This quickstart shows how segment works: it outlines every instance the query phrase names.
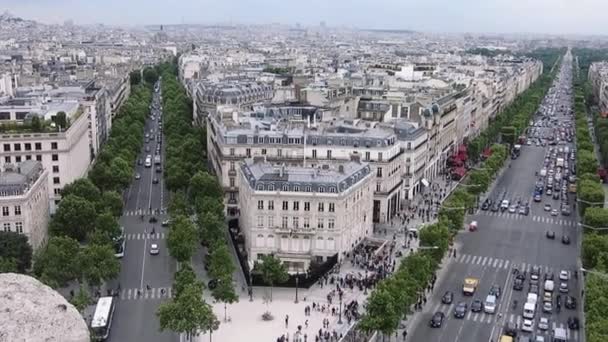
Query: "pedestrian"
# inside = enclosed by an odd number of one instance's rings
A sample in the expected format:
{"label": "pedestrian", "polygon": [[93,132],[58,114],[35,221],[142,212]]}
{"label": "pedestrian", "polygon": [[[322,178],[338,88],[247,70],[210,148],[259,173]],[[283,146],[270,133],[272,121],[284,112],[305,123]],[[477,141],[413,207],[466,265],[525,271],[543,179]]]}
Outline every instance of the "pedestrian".
{"label": "pedestrian", "polygon": [[407,336],[407,332],[405,329],[402,333],[403,341],[405,341]]}
{"label": "pedestrian", "polygon": [[285,325],[286,329],[288,327],[289,317],[287,314],[285,317]]}
{"label": "pedestrian", "polygon": [[306,320],[305,323],[305,327],[307,330],[308,326],[308,320]]}

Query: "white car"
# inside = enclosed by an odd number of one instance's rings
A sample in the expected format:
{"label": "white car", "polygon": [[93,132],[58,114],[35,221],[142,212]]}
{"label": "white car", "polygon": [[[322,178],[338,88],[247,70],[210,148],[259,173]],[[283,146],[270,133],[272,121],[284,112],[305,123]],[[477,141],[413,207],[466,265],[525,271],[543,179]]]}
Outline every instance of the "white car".
{"label": "white car", "polygon": [[528,319],[524,319],[523,322],[521,329],[522,331],[531,332],[533,331],[533,321]]}
{"label": "white car", "polygon": [[138,173],[136,173],[135,178],[137,180],[139,180],[141,177],[142,176]]}
{"label": "white car", "polygon": [[538,335],[537,335],[534,341],[535,342],[545,342],[545,340],[544,336]]}
{"label": "white car", "polygon": [[543,305],[542,311],[545,313],[551,313],[552,311],[552,303],[550,302],[544,302]]}
{"label": "white car", "polygon": [[562,282],[560,283],[559,292],[566,293],[568,293],[569,289],[568,291],[568,284],[566,282]]}
{"label": "white car", "polygon": [[561,270],[559,275],[559,279],[564,281],[568,281],[569,279],[569,272],[565,270]]}
{"label": "white car", "polygon": [[544,317],[541,317],[539,320],[538,325],[538,329],[543,330],[548,330],[549,326],[549,322],[548,318]]}
{"label": "white car", "polygon": [[158,244],[151,244],[150,249],[150,254],[153,255],[158,255],[159,253],[159,249]]}

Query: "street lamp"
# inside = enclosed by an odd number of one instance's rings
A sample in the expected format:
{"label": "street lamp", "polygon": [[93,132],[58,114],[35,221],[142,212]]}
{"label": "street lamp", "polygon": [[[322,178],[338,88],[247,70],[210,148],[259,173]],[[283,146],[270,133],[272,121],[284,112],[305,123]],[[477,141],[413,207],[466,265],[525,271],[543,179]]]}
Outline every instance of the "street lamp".
{"label": "street lamp", "polygon": [[439,249],[439,247],[437,246],[420,246],[419,245],[418,250],[432,250]]}
{"label": "street lamp", "polygon": [[299,270],[297,270],[295,282],[296,282],[296,286],[295,299],[294,303],[299,303],[298,296],[299,277]]}
{"label": "street lamp", "polygon": [[588,229],[601,231],[608,230],[608,227],[596,227],[588,225],[582,223],[578,223],[578,226],[581,227]]}
{"label": "street lamp", "polygon": [[343,324],[342,317],[342,301],[343,293],[341,289],[340,288],[339,295],[339,319],[337,323],[339,324]]}
{"label": "street lamp", "polygon": [[368,272],[366,268],[365,272],[364,289],[364,295],[367,295],[368,294],[367,287],[368,282],[367,277],[368,279]]}

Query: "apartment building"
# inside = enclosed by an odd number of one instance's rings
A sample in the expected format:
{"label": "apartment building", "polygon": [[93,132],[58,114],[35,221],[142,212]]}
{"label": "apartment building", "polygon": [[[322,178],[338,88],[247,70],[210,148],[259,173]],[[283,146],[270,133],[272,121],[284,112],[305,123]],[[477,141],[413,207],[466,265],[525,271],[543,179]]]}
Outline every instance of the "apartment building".
{"label": "apartment building", "polygon": [[49,210],[48,179],[49,174],[38,161],[29,160],[16,164],[5,164],[0,173],[0,205],[1,211],[0,215],[2,223],[0,227],[4,231],[11,231],[26,235],[30,244],[35,250],[46,242],[48,234],[48,226],[50,214]]}
{"label": "apartment building", "polygon": [[247,110],[251,110],[254,104],[269,101],[273,98],[273,90],[271,85],[261,83],[244,81],[233,81],[228,80],[220,82],[202,82],[195,88],[194,105],[194,120],[199,123],[204,123],[206,116],[216,113],[218,107],[228,105],[238,109]]}
{"label": "apartment building", "polygon": [[273,254],[282,260],[290,273],[303,272],[309,269],[310,262],[322,263],[336,254],[339,261],[360,242],[373,233],[372,210],[374,173],[367,163],[356,161],[340,163],[324,161],[314,168],[288,166],[284,164],[279,166],[266,162],[262,156],[251,159],[246,159],[237,170],[241,186],[238,199],[241,204],[239,223],[241,231],[245,237],[245,245],[250,261],[258,260],[263,255]]}
{"label": "apartment building", "polygon": [[589,80],[592,85],[593,95],[597,100],[600,110],[603,115],[608,115],[608,62],[603,61],[599,62],[592,63],[589,68],[588,75]]}
{"label": "apartment building", "polygon": [[23,129],[18,125],[0,132],[0,168],[4,168],[8,165],[32,160],[40,162],[43,169],[48,171],[47,188],[51,213],[53,214],[61,197],[61,190],[64,186],[85,175],[92,160],[89,137],[89,120],[85,109],[77,103],[62,103],[59,107],[48,104],[46,113],[42,115],[50,120],[60,109],[66,112],[70,124],[68,128],[62,131],[55,129],[50,126],[42,132],[33,132]]}

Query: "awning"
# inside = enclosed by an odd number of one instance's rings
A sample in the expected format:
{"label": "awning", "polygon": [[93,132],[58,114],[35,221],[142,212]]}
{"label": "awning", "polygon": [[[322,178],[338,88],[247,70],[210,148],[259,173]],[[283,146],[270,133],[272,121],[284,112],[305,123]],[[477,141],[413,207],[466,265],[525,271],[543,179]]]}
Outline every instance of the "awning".
{"label": "awning", "polygon": [[430,184],[427,180],[423,178],[421,181],[421,183],[424,185],[422,186],[428,187]]}
{"label": "awning", "polygon": [[463,167],[458,167],[453,170],[452,173],[458,175],[459,177],[463,177],[466,174],[467,170]]}
{"label": "awning", "polygon": [[484,157],[488,157],[492,155],[492,152],[490,148],[486,148],[485,150],[484,148],[483,155]]}
{"label": "awning", "polygon": [[464,153],[465,154],[467,153],[467,149],[466,145],[462,144],[464,145],[460,145],[458,149],[459,154],[460,153]]}

